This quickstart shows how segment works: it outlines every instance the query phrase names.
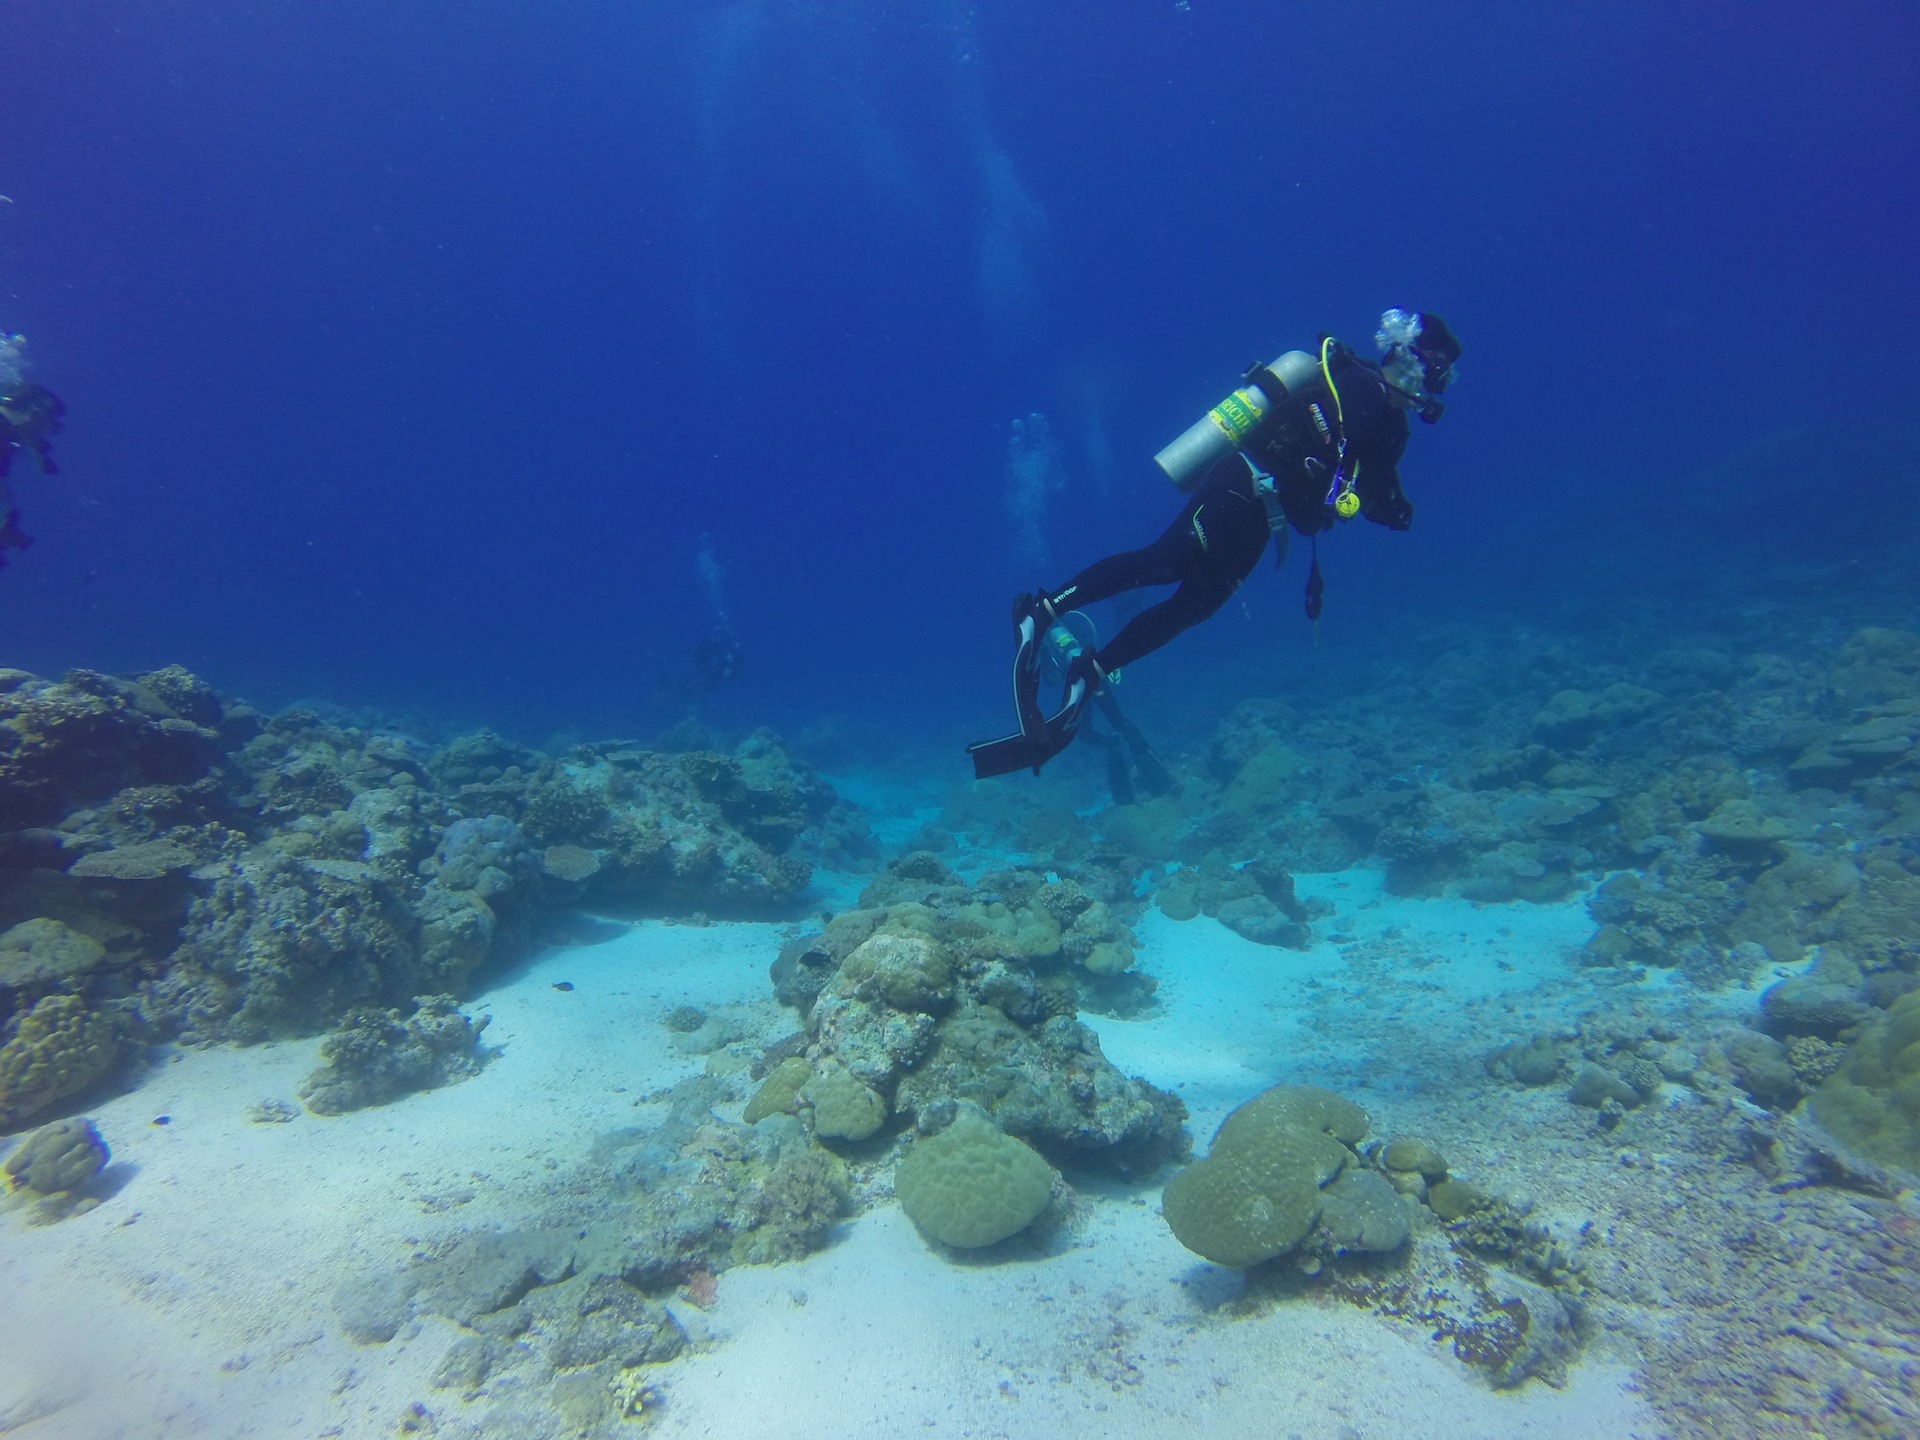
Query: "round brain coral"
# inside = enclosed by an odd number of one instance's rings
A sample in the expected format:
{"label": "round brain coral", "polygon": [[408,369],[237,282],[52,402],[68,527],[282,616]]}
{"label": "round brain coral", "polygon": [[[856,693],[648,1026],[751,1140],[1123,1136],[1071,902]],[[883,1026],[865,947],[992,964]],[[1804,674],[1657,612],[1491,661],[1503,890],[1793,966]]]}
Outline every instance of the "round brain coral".
{"label": "round brain coral", "polygon": [[105,958],[105,948],[91,938],[77,932],[57,920],[42,917],[27,920],[0,933],[0,985],[16,991],[41,989],[77,980],[98,967]]}
{"label": "round brain coral", "polygon": [[786,1059],[773,1069],[745,1108],[742,1121],[750,1126],[769,1116],[789,1112],[802,1088],[813,1078],[812,1066],[804,1057],[794,1056]]}
{"label": "round brain coral", "polygon": [[111,1154],[89,1118],[77,1117],[42,1127],[8,1159],[3,1169],[11,1188],[25,1188],[45,1195],[74,1190],[93,1178],[106,1164]]}
{"label": "round brain coral", "polygon": [[1363,1108],[1317,1086],[1282,1086],[1271,1087],[1233,1111],[1223,1122],[1215,1136],[1213,1151],[1217,1153],[1223,1143],[1232,1143],[1242,1132],[1268,1136],[1282,1130],[1300,1130],[1331,1136],[1352,1146],[1367,1135],[1371,1122]]}
{"label": "round brain coral", "polygon": [[1298,1245],[1321,1215],[1324,1191],[1356,1158],[1348,1146],[1365,1137],[1370,1123],[1363,1109],[1329,1092],[1306,1086],[1279,1086],[1262,1093],[1230,1114],[1216,1132],[1209,1156],[1175,1175],[1163,1194],[1163,1216],[1182,1245],[1214,1263],[1233,1268],[1244,1268],[1278,1256]]}
{"label": "round brain coral", "polygon": [[1232,1268],[1245,1268],[1287,1251],[1304,1238],[1320,1211],[1320,1189],[1309,1170],[1285,1166],[1258,1181],[1230,1157],[1209,1158],[1191,1165],[1174,1176],[1163,1193],[1163,1214],[1181,1244],[1213,1263]]}
{"label": "round brain coral", "polygon": [[917,1142],[897,1170],[894,1188],[904,1210],[924,1235],[957,1248],[989,1246],[1026,1228],[1048,1205],[1055,1177],[1050,1165],[1028,1146],[1007,1135],[973,1109],[965,1109],[942,1133]]}

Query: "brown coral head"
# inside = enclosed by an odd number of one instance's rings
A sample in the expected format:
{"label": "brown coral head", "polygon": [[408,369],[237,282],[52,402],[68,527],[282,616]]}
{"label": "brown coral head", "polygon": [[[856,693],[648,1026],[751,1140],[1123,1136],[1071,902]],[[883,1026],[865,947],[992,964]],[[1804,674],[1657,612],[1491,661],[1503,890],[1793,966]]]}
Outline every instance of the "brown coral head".
{"label": "brown coral head", "polygon": [[601,870],[601,862],[594,852],[581,846],[558,844],[547,847],[543,854],[543,866],[547,874],[553,878],[568,882],[581,882],[589,879]]}

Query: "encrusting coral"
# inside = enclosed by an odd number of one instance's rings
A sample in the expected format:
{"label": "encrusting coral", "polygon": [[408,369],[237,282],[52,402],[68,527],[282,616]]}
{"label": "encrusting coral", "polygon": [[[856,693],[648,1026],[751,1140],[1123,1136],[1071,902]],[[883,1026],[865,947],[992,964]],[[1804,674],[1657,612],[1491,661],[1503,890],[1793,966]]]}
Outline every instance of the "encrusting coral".
{"label": "encrusting coral", "polygon": [[118,1057],[116,1026],[107,1015],[90,1011],[83,1000],[73,995],[47,995],[16,1021],[0,1050],[0,1128],[10,1128],[51,1108],[54,1104],[80,1092],[105,1075]]}

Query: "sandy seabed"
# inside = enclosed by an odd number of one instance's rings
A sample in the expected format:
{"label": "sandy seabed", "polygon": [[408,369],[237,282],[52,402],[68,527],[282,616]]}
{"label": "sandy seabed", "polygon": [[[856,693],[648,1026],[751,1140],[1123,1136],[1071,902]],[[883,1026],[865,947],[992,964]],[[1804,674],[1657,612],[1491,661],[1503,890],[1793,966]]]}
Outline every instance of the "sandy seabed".
{"label": "sandy seabed", "polygon": [[[676,1005],[729,1009],[768,1040],[795,1028],[771,998],[766,972],[782,930],[748,923],[695,928],[641,923],[598,945],[548,951],[476,999],[496,1056],[475,1079],[339,1119],[254,1120],[260,1101],[287,1100],[316,1061],[317,1041],[171,1054],[134,1089],[89,1111],[114,1151],[111,1197],[95,1210],[42,1228],[0,1215],[0,1435],[49,1440],[293,1437],[488,1436],[489,1398],[433,1388],[432,1378],[461,1331],[437,1318],[408,1327],[386,1345],[358,1346],[341,1335],[330,1298],[343,1276],[402,1263],[416,1246],[458,1228],[513,1227],[601,1135],[645,1122],[651,1096],[703,1067],[659,1022]],[[663,1407],[624,1428],[666,1436],[1163,1436],[1200,1431],[1237,1437],[1628,1440],[1662,1433],[1619,1357],[1590,1353],[1559,1391],[1537,1383],[1503,1394],[1417,1330],[1338,1303],[1304,1299],[1251,1315],[1222,1312],[1240,1282],[1180,1248],[1158,1216],[1158,1186],[1083,1185],[1077,1215],[1045,1253],[960,1265],[931,1249],[889,1200],[848,1221],[824,1250],[797,1264],[727,1270],[709,1309],[670,1301],[697,1344],[657,1375]],[[1591,930],[1583,907],[1395,902],[1357,873],[1302,878],[1301,889],[1336,905],[1333,942],[1302,955],[1251,945],[1206,919],[1177,926],[1155,913],[1139,925],[1142,967],[1162,980],[1157,1014],[1131,1022],[1088,1017],[1116,1065],[1184,1096],[1200,1149],[1225,1112],[1274,1082],[1325,1083],[1369,1107],[1378,1133],[1393,1133],[1397,1104],[1432,1129],[1433,1096],[1416,1101],[1425,1049],[1471,1044],[1469,1002],[1503,1009],[1551,1007],[1570,949]]]}

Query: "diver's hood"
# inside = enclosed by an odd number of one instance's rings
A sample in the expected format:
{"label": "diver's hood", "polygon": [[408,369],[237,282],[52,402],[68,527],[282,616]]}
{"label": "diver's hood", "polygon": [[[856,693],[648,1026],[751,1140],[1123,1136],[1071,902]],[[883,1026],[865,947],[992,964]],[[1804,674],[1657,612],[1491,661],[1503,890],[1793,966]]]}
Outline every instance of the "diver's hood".
{"label": "diver's hood", "polygon": [[1375,342],[1385,351],[1381,369],[1390,383],[1411,401],[1424,422],[1435,423],[1445,409],[1438,399],[1455,377],[1455,368],[1463,348],[1444,321],[1438,315],[1395,308],[1384,312]]}

